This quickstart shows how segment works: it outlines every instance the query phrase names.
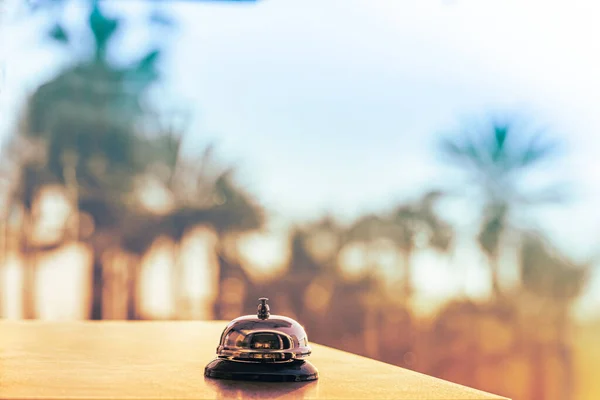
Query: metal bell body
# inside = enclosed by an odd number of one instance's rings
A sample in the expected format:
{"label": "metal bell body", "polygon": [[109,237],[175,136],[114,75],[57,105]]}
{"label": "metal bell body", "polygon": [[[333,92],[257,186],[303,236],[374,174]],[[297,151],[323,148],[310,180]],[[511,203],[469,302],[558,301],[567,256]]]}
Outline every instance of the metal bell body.
{"label": "metal bell body", "polygon": [[284,316],[273,315],[268,319],[262,320],[254,316],[244,316],[235,319],[228,324],[223,333],[217,351],[217,356],[237,361],[278,362],[283,362],[295,359],[303,359],[309,356],[311,352],[306,333],[303,327],[292,319]]}
{"label": "metal bell body", "polygon": [[219,345],[217,349],[217,358],[207,365],[204,372],[207,377],[226,379],[290,381],[302,381],[318,379],[318,373],[315,367],[305,360],[312,353],[305,330],[298,322],[285,316],[271,315],[269,307],[265,302],[269,299],[261,298],[256,315],[249,315],[240,317],[233,320],[226,326],[221,336]]}

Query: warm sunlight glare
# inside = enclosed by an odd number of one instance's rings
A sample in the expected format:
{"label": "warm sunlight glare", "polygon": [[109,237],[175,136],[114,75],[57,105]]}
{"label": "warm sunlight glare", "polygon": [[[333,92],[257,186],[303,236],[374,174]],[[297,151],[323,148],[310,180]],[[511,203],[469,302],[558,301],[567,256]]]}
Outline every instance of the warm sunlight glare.
{"label": "warm sunlight glare", "polygon": [[38,280],[38,285],[36,289],[38,294],[39,315],[41,319],[56,320],[85,319],[87,315],[87,307],[83,300],[86,295],[84,289],[87,288],[90,258],[85,249],[80,246],[70,245],[47,256],[39,259]]}
{"label": "warm sunlight glare", "polygon": [[289,254],[287,238],[276,233],[254,233],[241,238],[238,243],[242,259],[247,272],[254,278],[263,278],[269,275],[283,270]]}

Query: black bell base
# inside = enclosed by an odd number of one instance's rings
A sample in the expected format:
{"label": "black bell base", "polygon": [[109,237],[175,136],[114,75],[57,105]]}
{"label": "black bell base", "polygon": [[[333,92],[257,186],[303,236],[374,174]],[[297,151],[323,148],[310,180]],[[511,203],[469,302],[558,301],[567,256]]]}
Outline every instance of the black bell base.
{"label": "black bell base", "polygon": [[309,362],[304,360],[297,360],[281,363],[261,363],[232,361],[227,359],[216,358],[209,363],[205,368],[205,376],[210,378],[232,380],[272,382],[295,382],[312,381],[318,379],[318,371],[316,367]]}

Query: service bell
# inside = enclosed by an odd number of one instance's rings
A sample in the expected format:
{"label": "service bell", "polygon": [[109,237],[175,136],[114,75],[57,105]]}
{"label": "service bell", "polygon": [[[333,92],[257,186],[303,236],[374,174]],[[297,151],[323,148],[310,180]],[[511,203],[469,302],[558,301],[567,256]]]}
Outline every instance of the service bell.
{"label": "service bell", "polygon": [[225,328],[221,336],[219,345],[217,349],[217,357],[208,364],[205,369],[205,376],[220,379],[270,381],[308,381],[318,379],[318,371],[306,358],[312,353],[305,330],[298,322],[288,317],[270,314],[270,309],[267,298],[260,298],[256,315],[241,316],[231,321]]}

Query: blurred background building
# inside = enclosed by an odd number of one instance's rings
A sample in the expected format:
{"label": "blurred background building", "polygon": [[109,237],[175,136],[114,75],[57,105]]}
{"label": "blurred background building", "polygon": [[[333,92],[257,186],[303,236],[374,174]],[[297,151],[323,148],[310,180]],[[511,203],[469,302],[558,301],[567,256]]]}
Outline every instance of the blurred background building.
{"label": "blurred background building", "polygon": [[296,318],[305,325],[311,340],[516,399],[586,400],[600,397],[596,371],[600,363],[600,278],[597,273],[600,186],[596,150],[600,144],[600,75],[598,7],[592,0],[573,3],[494,1],[303,0],[213,1],[5,0],[2,4],[0,112],[2,147],[0,317],[10,319],[226,319],[255,311],[257,297],[269,296],[272,312]]}

